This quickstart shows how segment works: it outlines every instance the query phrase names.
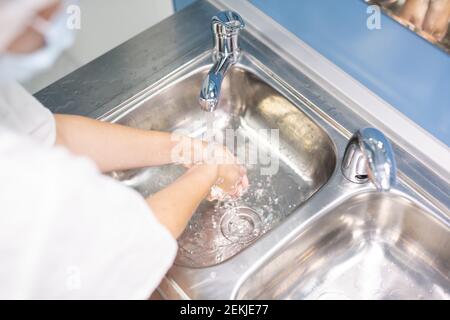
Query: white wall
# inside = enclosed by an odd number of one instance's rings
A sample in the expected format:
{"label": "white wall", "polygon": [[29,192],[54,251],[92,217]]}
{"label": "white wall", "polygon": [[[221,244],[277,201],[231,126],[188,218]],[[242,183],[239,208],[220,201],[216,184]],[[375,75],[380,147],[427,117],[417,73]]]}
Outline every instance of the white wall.
{"label": "white wall", "polygon": [[74,46],[65,52],[55,64],[52,69],[45,72],[37,76],[32,80],[23,85],[32,93],[36,92],[76,69],[89,62],[155,24],[173,13],[173,7],[172,0],[80,0],[81,8],[81,28],[77,33],[77,37]]}

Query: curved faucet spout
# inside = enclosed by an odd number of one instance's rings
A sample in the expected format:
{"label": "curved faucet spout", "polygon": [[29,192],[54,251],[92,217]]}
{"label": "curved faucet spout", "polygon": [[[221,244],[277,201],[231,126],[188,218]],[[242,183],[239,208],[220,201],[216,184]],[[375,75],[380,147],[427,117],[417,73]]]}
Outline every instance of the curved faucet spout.
{"label": "curved faucet spout", "polygon": [[201,108],[206,111],[211,112],[215,110],[219,102],[222,83],[225,76],[228,71],[237,61],[240,55],[239,38],[239,31],[243,29],[245,25],[242,19],[237,13],[230,11],[222,11],[212,18],[211,23],[211,27],[214,38],[214,48],[212,53],[213,59],[215,63],[204,80],[202,86],[200,93],[199,100]]}
{"label": "curved faucet spout", "polygon": [[204,80],[202,86],[199,99],[200,105],[203,110],[210,112],[215,111],[219,102],[219,99],[223,80],[229,68],[233,65],[231,57],[225,56],[216,62],[213,66]]}
{"label": "curved faucet spout", "polygon": [[345,177],[349,180],[356,183],[363,183],[369,180],[375,185],[378,191],[389,191],[396,181],[396,163],[393,151],[390,143],[382,132],[373,128],[365,128],[357,131],[350,140],[345,151],[344,158],[342,165],[342,171]]}

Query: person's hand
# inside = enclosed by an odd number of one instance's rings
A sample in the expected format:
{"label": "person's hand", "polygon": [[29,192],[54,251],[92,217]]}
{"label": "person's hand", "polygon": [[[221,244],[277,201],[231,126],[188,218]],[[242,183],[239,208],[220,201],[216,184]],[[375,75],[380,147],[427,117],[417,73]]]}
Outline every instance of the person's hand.
{"label": "person's hand", "polygon": [[[219,164],[193,164],[186,172],[174,182],[165,188],[150,196],[147,201],[152,211],[161,223],[166,226],[175,238],[179,237],[185,228],[189,220],[198,207],[201,202],[208,197],[213,200],[223,197],[227,199],[238,196],[239,188],[249,184],[242,167],[236,164]],[[213,187],[213,192],[220,190],[219,194],[211,195],[211,187]],[[172,201],[175,197],[178,201]]]}
{"label": "person's hand", "polygon": [[225,147],[217,145],[211,145],[206,145],[205,154],[206,163],[216,165],[218,166],[218,178],[216,184],[212,187],[211,192],[208,198],[210,201],[215,200],[235,199],[241,197],[243,193],[247,190],[249,183],[247,175],[246,168],[238,163],[238,161],[230,151]]}
{"label": "person's hand", "polygon": [[183,136],[180,140],[183,147],[178,149],[175,155],[176,160],[175,163],[181,164],[187,168],[206,165],[213,167],[217,170],[217,180],[211,190],[208,200],[224,200],[228,198],[235,199],[241,196],[247,190],[249,183],[246,172],[246,168],[240,164],[234,155],[225,147],[221,145]]}
{"label": "person's hand", "polygon": [[224,164],[218,166],[218,179],[216,183],[212,188],[208,200],[212,201],[215,200],[224,200],[228,198],[235,199],[241,197],[248,187],[249,183],[245,167],[241,166],[237,164]]}
{"label": "person's hand", "polygon": [[431,40],[432,41],[442,41],[447,32],[450,18],[450,0],[407,0],[403,6],[399,15],[400,20],[416,28],[420,31],[422,31],[422,35]]}

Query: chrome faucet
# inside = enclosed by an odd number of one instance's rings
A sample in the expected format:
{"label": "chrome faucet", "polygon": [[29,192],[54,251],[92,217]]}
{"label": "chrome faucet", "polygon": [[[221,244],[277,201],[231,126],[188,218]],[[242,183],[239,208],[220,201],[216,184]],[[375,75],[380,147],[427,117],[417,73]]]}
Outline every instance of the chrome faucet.
{"label": "chrome faucet", "polygon": [[199,100],[202,109],[206,111],[211,112],[215,110],[219,102],[221,88],[223,80],[227,72],[237,61],[240,55],[239,38],[239,32],[246,26],[240,15],[232,11],[222,11],[212,18],[211,23],[211,27],[214,39],[213,58],[214,64],[209,72],[202,85]]}
{"label": "chrome faucet", "polygon": [[344,158],[342,164],[342,171],[345,177],[349,180],[356,183],[364,183],[370,180],[376,187],[378,191],[389,191],[391,187],[395,184],[396,178],[396,164],[394,154],[390,143],[382,132],[373,128],[365,128],[357,131],[349,141],[345,151]]}

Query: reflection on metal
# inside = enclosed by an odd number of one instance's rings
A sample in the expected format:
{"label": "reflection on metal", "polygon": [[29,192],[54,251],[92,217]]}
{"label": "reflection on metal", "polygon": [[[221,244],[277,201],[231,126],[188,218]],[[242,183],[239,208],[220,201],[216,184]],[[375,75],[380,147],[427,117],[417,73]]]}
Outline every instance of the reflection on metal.
{"label": "reflection on metal", "polygon": [[364,0],[370,4],[378,4],[387,14],[398,22],[432,43],[438,46],[448,53],[450,53],[450,34],[449,30],[450,14],[450,0]]}
{"label": "reflection on metal", "polygon": [[346,300],[361,299],[414,299],[450,299],[448,264],[450,252],[446,246],[450,244],[448,226],[439,222],[414,203],[396,194],[371,192],[353,196],[304,228],[301,233],[281,250],[250,274],[235,292],[233,298],[242,299],[311,299],[315,300],[342,299]]}
{"label": "reflection on metal", "polygon": [[383,133],[376,129],[372,128],[365,128],[357,131],[350,140],[345,151],[342,166],[342,170],[345,177],[349,180],[356,183],[363,183],[369,180],[375,185],[378,191],[389,191],[394,186],[396,179],[396,166],[394,154],[390,143]]}

